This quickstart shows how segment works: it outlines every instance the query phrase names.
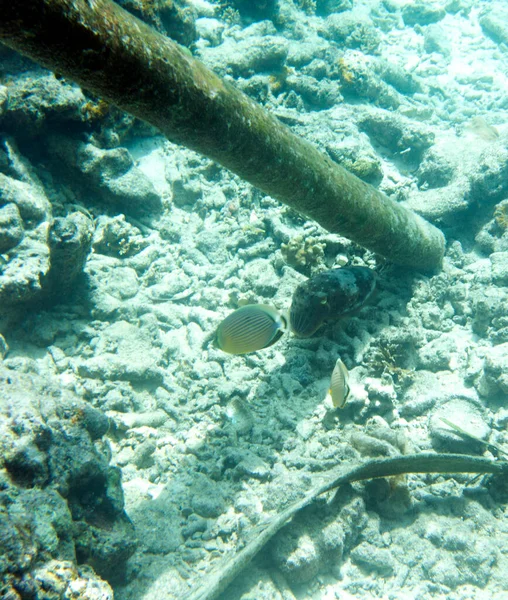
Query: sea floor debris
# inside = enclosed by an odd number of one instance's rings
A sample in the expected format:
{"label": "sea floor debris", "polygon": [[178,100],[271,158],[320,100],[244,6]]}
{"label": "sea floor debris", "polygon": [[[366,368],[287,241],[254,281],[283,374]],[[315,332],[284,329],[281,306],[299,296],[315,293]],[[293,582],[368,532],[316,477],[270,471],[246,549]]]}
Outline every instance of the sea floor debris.
{"label": "sea floor debris", "polygon": [[[442,229],[449,241],[440,273],[414,273],[391,265],[340,235],[325,230],[210,161],[157,135],[153,128],[0,45],[0,369],[2,376],[1,406],[16,389],[15,409],[34,399],[36,406],[19,413],[10,406],[1,422],[1,498],[21,535],[4,528],[13,551],[7,576],[0,563],[0,580],[25,584],[38,576],[41,588],[57,581],[62,588],[113,591],[117,600],[176,600],[186,597],[241,552],[290,507],[295,507],[341,466],[436,452],[495,455],[508,444],[508,232],[505,221],[508,192],[506,78],[508,55],[503,51],[506,7],[499,1],[454,0],[441,6],[373,0],[278,0],[268,15],[260,2],[205,0],[117,0],[166,34],[177,31],[182,56],[194,55],[329,158]],[[427,473],[369,479],[323,494],[296,513],[243,569],[220,600],[351,597],[360,600],[396,597],[442,600],[504,600],[508,586],[508,527],[505,476]],[[309,278],[338,267],[367,267],[379,272],[376,292],[358,312],[326,324],[308,339],[285,333],[274,345],[246,355],[225,354],[209,342],[221,321],[243,305],[262,304],[288,310],[293,292]],[[348,370],[349,396],[340,410],[327,393],[338,356]],[[465,438],[441,421],[443,417],[478,439]],[[289,186],[292,178],[274,162],[273,167]],[[56,407],[40,417],[39,407]]]}
{"label": "sea floor debris", "polygon": [[216,600],[259,552],[298,512],[311,504],[320,496],[344,484],[374,478],[389,477],[412,473],[473,473],[477,474],[492,473],[505,477],[508,475],[508,461],[501,461],[462,454],[446,454],[422,453],[368,461],[363,464],[350,467],[341,467],[333,472],[324,474],[322,483],[315,487],[302,499],[271,519],[255,537],[231,559],[226,559],[226,563],[217,569],[218,573],[207,577],[199,590],[191,593],[188,600]]}

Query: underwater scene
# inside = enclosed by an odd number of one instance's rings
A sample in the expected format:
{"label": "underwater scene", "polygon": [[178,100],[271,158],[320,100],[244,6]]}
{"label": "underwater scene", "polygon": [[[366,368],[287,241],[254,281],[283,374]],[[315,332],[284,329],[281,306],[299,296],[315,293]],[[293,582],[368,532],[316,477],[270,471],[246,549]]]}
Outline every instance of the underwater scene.
{"label": "underwater scene", "polygon": [[508,1],[499,0],[0,0],[0,600],[508,600]]}

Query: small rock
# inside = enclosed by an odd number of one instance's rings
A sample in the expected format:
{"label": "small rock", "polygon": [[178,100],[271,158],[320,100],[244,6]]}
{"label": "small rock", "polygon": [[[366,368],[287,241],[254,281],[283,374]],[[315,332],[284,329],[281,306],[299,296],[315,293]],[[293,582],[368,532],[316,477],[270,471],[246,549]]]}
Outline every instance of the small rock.
{"label": "small rock", "polygon": [[104,282],[104,288],[107,293],[119,300],[124,300],[132,298],[136,295],[139,289],[139,280],[135,270],[129,267],[117,267],[110,270],[107,278]]}
{"label": "small rock", "polygon": [[480,386],[480,392],[487,396],[501,394],[508,394],[508,343],[503,343],[488,349],[486,355],[484,366],[484,372]]}
{"label": "small rock", "polygon": [[508,252],[494,252],[489,257],[492,264],[492,276],[493,282],[500,286],[508,286]]}
{"label": "small rock", "polygon": [[[34,569],[32,580],[37,588],[36,598],[78,598],[82,600],[113,600],[113,591],[107,582],[99,578],[90,567],[85,565],[76,566],[70,561],[52,560]],[[19,598],[17,594],[11,599]],[[47,590],[51,590],[50,595]]]}
{"label": "small rock", "polygon": [[16,136],[31,137],[40,136],[58,124],[66,123],[70,128],[72,124],[83,123],[85,119],[83,108],[85,98],[81,89],[77,85],[73,84],[62,78],[57,78],[53,73],[32,70],[19,74],[9,82],[8,90],[9,94],[6,106],[6,117],[5,122]]}
{"label": "small rock", "polygon": [[149,287],[148,292],[152,300],[156,302],[166,302],[172,299],[175,295],[183,292],[191,288],[191,278],[184,272],[180,269],[175,269],[170,273],[166,273],[159,282]]}
{"label": "small rock", "polygon": [[447,57],[451,54],[451,44],[449,39],[445,34],[442,27],[439,25],[431,25],[426,27],[424,33],[424,50],[429,53],[435,52]]}
{"label": "small rock", "polygon": [[22,220],[17,206],[13,203],[10,203],[0,208],[0,254],[5,253],[18,244],[23,239],[24,233]]}
{"label": "small rock", "polygon": [[75,285],[84,268],[91,246],[93,231],[93,221],[82,212],[76,212],[63,217],[55,218],[51,224],[48,236],[48,241],[50,252],[50,270],[44,282],[44,289],[54,299],[63,300],[75,291]]}
{"label": "small rock", "polygon": [[432,443],[435,448],[452,452],[467,453],[483,451],[484,446],[471,438],[466,438],[460,435],[440,419],[444,418],[479,439],[486,440],[490,437],[491,429],[485,418],[485,413],[480,403],[465,397],[455,397],[439,405],[430,416],[428,426]]}
{"label": "small rock", "polygon": [[279,279],[270,260],[266,259],[257,259],[247,263],[243,271],[243,275],[246,286],[251,291],[262,296],[272,297],[277,291],[279,284]]}
{"label": "small rock", "polygon": [[131,257],[147,247],[149,243],[138,228],[127,222],[124,215],[119,215],[112,217],[101,215],[96,221],[96,228],[93,239],[93,247],[95,252],[119,258]]}
{"label": "small rock", "polygon": [[358,432],[351,435],[350,442],[354,448],[355,448],[364,456],[393,456],[399,453],[394,446],[388,442],[369,435]]}
{"label": "small rock", "polygon": [[195,513],[205,518],[217,518],[226,510],[226,504],[220,486],[206,476],[200,476],[191,488],[191,506]]}
{"label": "small rock", "polygon": [[54,135],[48,141],[49,148],[58,160],[72,172],[81,174],[80,180],[87,189],[87,193],[96,196],[105,203],[128,214],[143,215],[153,215],[161,210],[161,199],[149,178],[135,165],[134,160],[127,148],[102,149],[93,145],[75,141],[69,138]]}
{"label": "small rock", "polygon": [[419,25],[428,25],[442,20],[446,15],[445,10],[439,5],[420,0],[405,5],[402,10],[402,16],[405,24],[410,26]]}
{"label": "small rock", "polygon": [[328,16],[332,14],[337,13],[343,12],[347,10],[351,10],[353,6],[352,0],[316,0],[316,16]]}
{"label": "small rock", "polygon": [[194,514],[190,514],[188,518],[186,526],[182,527],[181,531],[184,538],[192,537],[196,533],[201,533],[206,531],[208,527],[208,521],[205,519]]}
{"label": "small rock", "polygon": [[142,413],[120,413],[110,412],[109,415],[114,421],[117,427],[124,430],[140,427],[146,427],[157,428],[163,425],[168,420],[168,414],[161,410]]}
{"label": "small rock", "polygon": [[395,562],[391,552],[385,548],[379,548],[367,542],[363,542],[351,551],[351,560],[360,567],[370,571],[375,571],[385,576],[390,575],[395,571]]}
{"label": "small rock", "polygon": [[184,542],[180,524],[181,516],[178,510],[174,505],[172,501],[171,495],[164,491],[154,500],[143,503],[143,509],[137,512],[135,525],[138,531],[143,531],[141,539],[147,551],[151,553],[165,555],[172,553]]}
{"label": "small rock", "polygon": [[[508,45],[508,29],[507,22],[508,12],[505,10],[498,10],[500,9],[488,11],[487,13],[480,17],[479,22],[483,31],[497,44],[504,44]],[[499,7],[502,5],[499,2]]]}
{"label": "small rock", "polygon": [[93,342],[93,356],[87,359],[77,359],[77,371],[83,377],[88,377],[93,379],[134,381],[138,382],[145,381],[158,382],[162,381],[162,372],[157,365],[160,359],[160,350],[150,331],[142,327],[137,327],[125,321],[117,321],[103,330],[102,335]]}
{"label": "small rock", "polygon": [[404,161],[420,161],[423,153],[434,144],[434,133],[427,127],[405,117],[384,110],[376,109],[364,114],[359,121],[359,126],[361,130],[366,132],[373,141],[388,149]]}
{"label": "small rock", "polygon": [[418,186],[422,189],[430,189],[443,187],[449,183],[454,175],[455,167],[444,154],[436,151],[431,148],[425,154],[416,174],[418,178]]}
{"label": "small rock", "polygon": [[222,22],[214,18],[203,17],[196,20],[196,26],[198,35],[209,42],[211,46],[218,46],[222,41],[222,36],[225,26]]}
{"label": "small rock", "polygon": [[282,69],[288,54],[288,40],[281,36],[266,35],[256,38],[254,43],[252,36],[238,42],[229,37],[220,46],[207,48],[203,57],[206,63],[221,75],[231,74],[235,77],[249,77],[256,73],[263,72],[278,72]]}
{"label": "small rock", "polygon": [[293,532],[283,532],[276,536],[272,545],[272,556],[275,563],[290,580],[296,583],[300,583],[308,581],[315,577],[320,570],[321,562],[321,554],[317,544],[306,531],[299,528],[293,525]]}
{"label": "small rock", "polygon": [[399,412],[401,416],[407,419],[411,419],[424,414],[428,414],[436,402],[436,395],[442,391],[442,385],[436,379],[436,374],[423,370],[419,370],[414,373],[413,383],[405,392],[403,398],[403,403],[399,408]]}
{"label": "small rock", "polygon": [[375,53],[381,41],[380,35],[377,29],[372,25],[371,21],[363,17],[356,16],[355,14],[346,12],[341,14],[332,14],[324,20],[324,23],[319,32],[323,37],[337,43],[342,47],[359,49],[366,53]]}
{"label": "small rock", "polygon": [[265,481],[270,477],[270,468],[261,458],[250,452],[236,467],[235,471],[242,475],[246,475],[260,480]]}
{"label": "small rock", "polygon": [[450,369],[451,361],[464,350],[462,346],[464,342],[452,334],[445,334],[428,343],[418,350],[418,361],[421,368],[435,372]]}
{"label": "small rock", "polygon": [[153,464],[154,460],[152,456],[156,449],[156,445],[153,441],[149,440],[145,440],[134,452],[133,461],[136,466],[141,469],[147,468]]}

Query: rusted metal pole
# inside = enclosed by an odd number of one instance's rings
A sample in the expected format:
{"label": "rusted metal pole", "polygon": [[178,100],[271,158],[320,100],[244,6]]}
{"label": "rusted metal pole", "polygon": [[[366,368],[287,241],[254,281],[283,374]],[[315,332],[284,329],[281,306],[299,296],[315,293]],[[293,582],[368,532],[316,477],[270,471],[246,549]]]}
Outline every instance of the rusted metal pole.
{"label": "rusted metal pole", "polygon": [[396,263],[421,269],[439,269],[444,252],[444,236],[438,229],[337,165],[308,142],[297,137],[290,130],[244,94],[220,78],[166,37],[158,33],[110,0],[0,0],[0,41],[44,66],[61,74],[122,109],[160,129],[171,141],[188,147],[218,162],[263,191],[314,220],[329,231],[341,234]]}

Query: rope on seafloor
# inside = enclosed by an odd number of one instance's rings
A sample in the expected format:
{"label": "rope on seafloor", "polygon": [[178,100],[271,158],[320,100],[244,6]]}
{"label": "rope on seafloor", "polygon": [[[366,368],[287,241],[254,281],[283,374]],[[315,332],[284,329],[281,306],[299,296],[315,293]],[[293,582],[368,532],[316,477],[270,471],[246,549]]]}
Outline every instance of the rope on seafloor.
{"label": "rope on seafloor", "polygon": [[421,453],[382,459],[373,459],[358,465],[333,469],[326,477],[326,480],[309,492],[305,497],[274,517],[259,534],[232,558],[227,561],[206,578],[202,586],[188,596],[187,600],[216,600],[275,534],[290,521],[299,511],[313,503],[321,495],[344,484],[374,478],[378,478],[413,473],[464,473],[508,475],[508,461],[460,454]]}

